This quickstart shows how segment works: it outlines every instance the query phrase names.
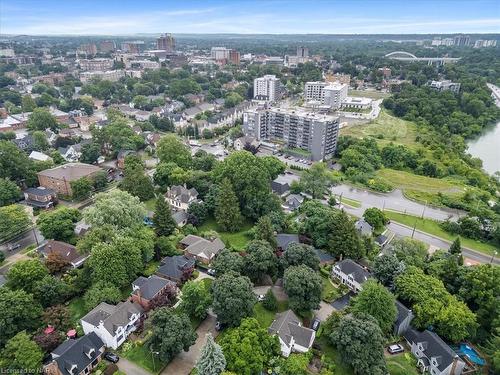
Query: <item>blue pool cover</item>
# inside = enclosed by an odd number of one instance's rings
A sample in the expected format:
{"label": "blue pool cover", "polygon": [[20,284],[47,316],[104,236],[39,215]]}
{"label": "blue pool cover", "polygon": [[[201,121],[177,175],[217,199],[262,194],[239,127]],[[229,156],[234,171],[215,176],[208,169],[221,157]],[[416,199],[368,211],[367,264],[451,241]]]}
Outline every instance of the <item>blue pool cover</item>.
{"label": "blue pool cover", "polygon": [[459,352],[462,353],[466,356],[467,356],[470,361],[478,365],[482,366],[485,364],[485,360],[479,356],[477,352],[472,348],[463,342],[460,346]]}

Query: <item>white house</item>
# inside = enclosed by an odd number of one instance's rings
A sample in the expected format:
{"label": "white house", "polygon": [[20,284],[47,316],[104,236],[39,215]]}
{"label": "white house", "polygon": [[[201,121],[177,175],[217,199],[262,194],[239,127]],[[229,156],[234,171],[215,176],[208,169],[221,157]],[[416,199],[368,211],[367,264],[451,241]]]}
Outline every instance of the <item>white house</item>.
{"label": "white house", "polygon": [[30,159],[37,161],[45,162],[46,161],[52,160],[53,159],[49,156],[41,152],[36,151],[32,151],[29,156]]}
{"label": "white house", "polygon": [[94,331],[104,343],[106,347],[116,349],[124,342],[131,332],[135,331],[138,323],[144,311],[142,307],[138,304],[127,300],[116,305],[111,305],[103,302],[96,307],[81,319],[81,324],[85,335]]}
{"label": "white house", "polygon": [[315,337],[315,331],[309,328],[303,327],[299,318],[294,314],[292,310],[288,310],[284,312],[276,314],[276,318],[268,329],[268,332],[272,335],[277,335],[281,346],[281,351],[283,356],[288,357],[292,352],[303,353],[309,351],[313,344]]}
{"label": "white house", "polygon": [[167,190],[165,197],[172,208],[175,210],[187,211],[190,204],[198,201],[198,194],[197,190],[193,188],[187,190],[186,186],[174,185]]}
{"label": "white house", "polygon": [[332,268],[332,277],[339,280],[343,284],[345,284],[348,288],[354,292],[359,292],[362,288],[362,284],[370,278],[371,274],[364,268],[360,265],[350,259],[345,259],[341,261],[336,263]]}

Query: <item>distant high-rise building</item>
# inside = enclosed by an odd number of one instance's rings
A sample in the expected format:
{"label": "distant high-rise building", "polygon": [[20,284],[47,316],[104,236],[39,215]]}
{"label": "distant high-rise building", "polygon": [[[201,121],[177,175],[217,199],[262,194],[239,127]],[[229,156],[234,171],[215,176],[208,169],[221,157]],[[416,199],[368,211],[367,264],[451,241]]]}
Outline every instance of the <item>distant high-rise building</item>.
{"label": "distant high-rise building", "polygon": [[281,99],[281,87],[279,79],[274,75],[265,75],[265,76],[254,79],[254,98],[259,100],[274,101]]}
{"label": "distant high-rise building", "polygon": [[297,47],[297,51],[296,55],[299,57],[307,58],[309,54],[308,48],[307,47],[299,46],[301,47]]}
{"label": "distant high-rise building", "polygon": [[239,65],[240,63],[240,52],[237,51],[233,49],[231,49],[229,53],[229,63],[236,65]]}
{"label": "distant high-rise building", "polygon": [[144,41],[126,41],[121,44],[121,49],[123,52],[134,53],[141,53],[144,48]]}
{"label": "distant high-rise building", "polygon": [[304,89],[304,96],[305,100],[310,101],[312,100],[320,102],[320,103],[328,106],[333,109],[339,109],[346,98],[348,93],[348,85],[343,83],[337,82],[332,83],[324,82],[306,82]]}
{"label": "distant high-rise building", "polygon": [[171,33],[169,34],[165,33],[167,34],[162,34],[156,41],[156,48],[159,50],[164,50],[168,52],[171,52],[175,50],[175,40]]}
{"label": "distant high-rise building", "polygon": [[93,43],[91,43],[81,44],[78,50],[79,53],[83,53],[87,55],[93,55],[97,54],[97,48],[95,44]]}
{"label": "distant high-rise building", "polygon": [[462,35],[456,35],[454,38],[454,45],[457,46],[469,46],[470,44],[470,36],[460,34]]}
{"label": "distant high-rise building", "polygon": [[211,50],[211,58],[216,61],[225,60],[229,59],[229,55],[231,50],[225,47],[212,47]]}
{"label": "distant high-rise building", "polygon": [[288,149],[299,149],[308,152],[311,159],[317,161],[331,158],[334,154],[336,147],[339,128],[339,124],[338,117],[313,113],[292,109],[272,108],[261,108],[250,111],[244,112],[243,117],[243,131],[246,136],[250,136],[260,140],[284,143]]}
{"label": "distant high-rise building", "polygon": [[99,51],[102,53],[109,53],[115,51],[116,47],[115,42],[106,40],[107,41],[101,41],[99,44]]}
{"label": "distant high-rise building", "polygon": [[497,41],[495,40],[476,40],[474,44],[474,48],[495,47],[497,45]]}

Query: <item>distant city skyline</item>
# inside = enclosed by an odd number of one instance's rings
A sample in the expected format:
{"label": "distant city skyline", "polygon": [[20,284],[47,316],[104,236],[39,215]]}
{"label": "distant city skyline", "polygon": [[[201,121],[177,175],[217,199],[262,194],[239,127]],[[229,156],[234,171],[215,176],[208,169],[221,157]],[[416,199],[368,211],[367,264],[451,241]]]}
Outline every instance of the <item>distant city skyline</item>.
{"label": "distant city skyline", "polygon": [[346,1],[324,1],[320,0],[300,1],[273,0],[269,1],[225,1],[217,0],[195,1],[173,1],[87,0],[79,2],[48,0],[1,0],[0,5],[0,34],[52,35],[125,35],[141,33],[160,33],[165,32],[180,33],[297,34],[404,34],[451,33],[500,33],[500,2],[496,0],[465,1],[461,0],[422,0],[409,2],[400,0]]}

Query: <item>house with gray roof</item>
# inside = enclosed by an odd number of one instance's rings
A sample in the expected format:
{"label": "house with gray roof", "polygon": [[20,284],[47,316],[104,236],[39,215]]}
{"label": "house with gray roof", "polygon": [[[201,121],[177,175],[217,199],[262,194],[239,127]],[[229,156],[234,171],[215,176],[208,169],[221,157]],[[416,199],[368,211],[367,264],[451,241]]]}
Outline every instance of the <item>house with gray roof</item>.
{"label": "house with gray roof", "polygon": [[275,179],[271,182],[271,185],[272,191],[281,196],[283,196],[287,194],[290,190],[290,185],[291,187],[292,182],[297,181],[301,180],[299,176],[295,174],[290,172],[286,172],[286,173],[280,175]]}
{"label": "house with gray roof", "polygon": [[58,375],[82,375],[91,373],[101,360],[105,349],[103,342],[94,331],[77,339],[68,339],[51,352],[51,361],[44,366],[44,373]]}
{"label": "house with gray roof", "polygon": [[373,227],[367,222],[362,218],[355,222],[355,227],[356,229],[361,235],[366,236],[371,236],[373,231]]}
{"label": "house with gray roof", "polygon": [[166,201],[167,200],[171,207],[175,210],[187,211],[190,204],[198,201],[198,194],[197,190],[193,188],[189,189],[185,186],[179,185],[170,186],[165,194]]}
{"label": "house with gray roof", "polygon": [[93,332],[98,336],[106,346],[116,350],[126,339],[132,332],[136,330],[140,319],[143,314],[144,310],[139,304],[130,301],[121,302],[116,305],[111,305],[105,302],[101,303],[81,319],[82,328],[85,334],[89,334]]}
{"label": "house with gray roof", "polygon": [[396,299],[397,317],[394,323],[394,335],[399,336],[403,335],[408,329],[412,320],[413,320],[414,316],[413,312]]}
{"label": "house with gray roof", "polygon": [[411,352],[417,358],[417,365],[423,373],[428,373],[432,375],[461,375],[465,366],[465,362],[435,333],[428,330],[421,332],[410,327],[403,336],[411,348]]}
{"label": "house with gray roof", "polygon": [[172,213],[172,217],[178,227],[182,227],[187,224],[188,219],[188,215],[187,212],[183,211],[179,211]]}
{"label": "house with gray roof", "polygon": [[315,331],[309,328],[303,327],[299,318],[294,314],[292,310],[288,310],[284,312],[276,314],[276,318],[268,329],[268,333],[278,336],[281,348],[282,355],[288,357],[292,352],[305,353],[312,347],[315,337]]}
{"label": "house with gray roof", "polygon": [[42,208],[47,209],[54,206],[57,202],[57,195],[55,191],[51,189],[40,186],[40,187],[29,188],[23,191],[23,196],[24,194],[26,204],[27,204],[33,207]]}
{"label": "house with gray roof", "polygon": [[175,283],[171,281],[161,277],[154,275],[147,277],[139,276],[132,284],[131,300],[136,303],[142,306],[145,311],[148,311],[150,307],[150,302],[168,288],[172,288],[176,289]]}
{"label": "house with gray roof", "polygon": [[209,264],[217,255],[221,250],[225,248],[225,244],[218,238],[210,240],[198,236],[192,235],[188,235],[181,240],[179,244],[184,251],[184,254],[189,257],[192,257],[201,262],[205,264]]}
{"label": "house with gray roof", "polygon": [[175,256],[171,256],[163,258],[160,266],[156,273],[160,277],[170,280],[178,284],[183,283],[191,274],[195,266],[195,260],[191,257],[184,255],[179,255]]}
{"label": "house with gray roof", "polygon": [[304,201],[304,197],[302,195],[298,194],[290,194],[285,198],[285,202],[281,205],[285,211],[285,212],[290,213],[294,211],[300,207]]}
{"label": "house with gray roof", "polygon": [[77,268],[83,265],[85,261],[89,256],[89,254],[80,254],[75,246],[65,242],[53,240],[49,240],[39,248],[38,252],[47,258],[52,254],[58,257],[69,265],[73,268]]}
{"label": "house with gray roof", "polygon": [[300,243],[299,235],[298,234],[294,234],[278,233],[276,236],[277,248],[281,250],[282,251],[286,251],[286,250],[291,243]]}
{"label": "house with gray roof", "polygon": [[359,292],[362,288],[362,284],[371,277],[371,273],[362,266],[350,259],[345,259],[338,262],[332,267],[332,277],[338,280],[343,284],[345,284],[348,288],[354,292]]}

